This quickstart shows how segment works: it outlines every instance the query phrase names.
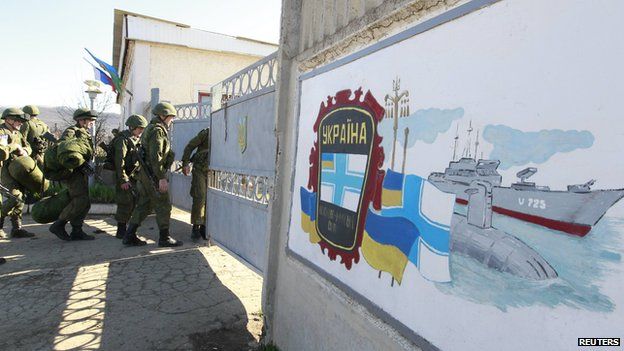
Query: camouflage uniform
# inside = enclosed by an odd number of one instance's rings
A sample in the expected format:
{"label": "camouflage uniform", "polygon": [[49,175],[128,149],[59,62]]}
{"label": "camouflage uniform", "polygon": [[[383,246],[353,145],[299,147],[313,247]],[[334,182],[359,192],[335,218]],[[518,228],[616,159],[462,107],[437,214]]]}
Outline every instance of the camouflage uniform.
{"label": "camouflage uniform", "polygon": [[[200,235],[206,240],[206,231],[205,227],[206,221],[206,215],[207,175],[209,162],[210,138],[210,129],[203,129],[196,136],[189,141],[184,150],[182,159],[183,167],[188,166],[191,161],[193,165],[192,170],[192,180],[190,194],[193,199],[191,215],[191,222],[193,226],[192,235],[192,239],[197,239]],[[191,158],[191,153],[196,149],[197,150]]]}
{"label": "camouflage uniform", "polygon": [[[116,185],[115,183],[117,210],[115,217],[118,223],[116,237],[121,239],[125,236],[126,226],[136,205],[137,197],[137,186],[136,175],[139,165],[137,153],[137,149],[139,146],[139,137],[133,135],[133,131],[137,128],[146,128],[147,122],[143,116],[139,115],[132,115],[127,119],[126,125],[130,128],[124,131],[119,132],[111,142],[115,172]],[[122,184],[130,183],[130,189],[126,190],[122,190]]]}
{"label": "camouflage uniform", "polygon": [[30,156],[36,161],[39,168],[43,170],[43,163],[44,153],[48,143],[44,138],[44,134],[49,134],[49,129],[45,122],[35,116],[39,115],[39,111],[37,107],[28,105],[23,108],[24,112],[30,115],[30,119],[22,125],[20,131],[32,148],[32,152]]}
{"label": "camouflage uniform", "polygon": [[140,169],[138,173],[138,187],[139,199],[131,217],[124,241],[124,245],[144,245],[145,243],[136,236],[136,231],[145,218],[154,210],[159,230],[159,246],[177,246],[182,245],[182,241],[177,241],[169,236],[170,217],[172,208],[168,191],[163,193],[158,190],[158,181],[167,179],[168,171],[172,164],[174,157],[169,138],[168,127],[159,116],[175,116],[176,112],[174,107],[167,103],[158,103],[154,109],[154,116],[144,131],[141,138],[141,147],[143,151],[144,157],[140,163]]}
{"label": "camouflage uniform", "polygon": [[[86,234],[82,229],[83,224],[91,205],[89,195],[88,175],[79,168],[73,170],[70,176],[61,182],[67,187],[70,199],[70,203],[62,210],[58,220],[54,222],[49,230],[63,240],[91,240],[95,237]],[[81,153],[83,158],[89,162],[93,155],[93,141],[88,130],[77,125],[66,128],[58,142],[74,139],[82,139],[88,147]],[[79,109],[74,112],[74,120],[87,119],[94,119],[98,116],[92,111],[84,109]],[[72,227],[72,232],[68,235],[65,231],[64,226],[69,221]]]}
{"label": "camouflage uniform", "polygon": [[21,224],[22,212],[24,205],[23,201],[24,189],[9,173],[9,164],[19,156],[19,148],[24,149],[27,154],[31,154],[31,149],[28,143],[18,130],[13,130],[6,122],[7,119],[16,119],[26,123],[27,119],[20,109],[12,108],[8,108],[3,114],[5,122],[0,125],[0,144],[5,145],[8,152],[7,160],[3,163],[1,171],[0,180],[15,198],[6,196],[2,204],[0,222],[0,227],[3,227],[5,217],[10,216],[12,224],[11,237],[31,237],[35,235],[28,232],[22,228]]}
{"label": "camouflage uniform", "polygon": [[[2,166],[3,162],[7,160],[9,156],[10,152],[8,146],[0,145],[0,169]],[[6,259],[2,257],[0,257],[0,264],[6,263]],[[4,234],[2,228],[0,228],[0,238],[4,238]],[[2,198],[0,196],[0,202]]]}

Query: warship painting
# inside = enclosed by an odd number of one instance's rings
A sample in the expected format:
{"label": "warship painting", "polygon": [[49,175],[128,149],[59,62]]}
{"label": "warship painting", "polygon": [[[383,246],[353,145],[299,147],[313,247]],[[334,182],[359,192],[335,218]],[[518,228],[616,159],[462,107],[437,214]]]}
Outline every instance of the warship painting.
{"label": "warship painting", "polygon": [[547,186],[541,186],[526,180],[537,172],[537,168],[529,167],[515,174],[520,180],[509,187],[502,186],[502,177],[497,170],[500,160],[477,159],[478,145],[478,130],[474,148],[474,157],[470,140],[470,134],[473,130],[470,123],[468,130],[467,145],[461,157],[456,160],[456,156],[458,136],[456,135],[453,155],[453,159],[443,172],[434,172],[429,175],[428,180],[443,192],[456,194],[456,203],[460,205],[468,205],[469,191],[475,182],[485,182],[490,184],[492,188],[492,210],[497,213],[566,233],[582,237],[586,235],[602,217],[608,209],[624,197],[624,189],[602,190],[591,190],[595,180],[591,180],[583,184],[568,185],[566,190],[552,190]]}

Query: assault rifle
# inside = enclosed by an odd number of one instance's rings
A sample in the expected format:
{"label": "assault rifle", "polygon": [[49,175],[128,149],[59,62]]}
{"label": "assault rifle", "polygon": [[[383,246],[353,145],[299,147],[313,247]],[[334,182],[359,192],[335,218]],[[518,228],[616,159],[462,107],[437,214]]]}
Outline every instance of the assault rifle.
{"label": "assault rifle", "polygon": [[0,184],[0,193],[16,201],[21,202],[25,202],[16,196],[11,193],[10,189],[6,188],[4,185]]}
{"label": "assault rifle", "polygon": [[145,171],[145,173],[151,182],[157,192],[159,191],[159,180],[155,175],[152,170],[147,164],[145,160],[146,155],[145,151],[143,147],[139,147],[137,151],[138,160],[140,165],[141,169]]}
{"label": "assault rifle", "polygon": [[102,183],[104,183],[103,179],[101,177],[95,170],[91,162],[84,162],[81,166],[77,168],[77,172],[78,171],[88,176],[94,176],[96,180],[97,180]]}

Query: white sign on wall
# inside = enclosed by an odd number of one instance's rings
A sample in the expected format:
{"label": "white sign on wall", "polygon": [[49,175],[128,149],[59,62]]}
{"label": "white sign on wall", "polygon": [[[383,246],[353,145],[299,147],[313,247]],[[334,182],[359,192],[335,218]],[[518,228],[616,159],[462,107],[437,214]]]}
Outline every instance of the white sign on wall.
{"label": "white sign on wall", "polygon": [[624,43],[616,33],[624,33],[624,3],[616,1],[504,0],[402,40],[390,39],[378,48],[302,76],[295,180],[288,248],[295,255],[344,286],[359,299],[382,310],[387,321],[399,324],[443,350],[575,350],[579,337],[624,337],[623,285],[624,279],[624,177],[624,129],[621,103],[624,92]]}

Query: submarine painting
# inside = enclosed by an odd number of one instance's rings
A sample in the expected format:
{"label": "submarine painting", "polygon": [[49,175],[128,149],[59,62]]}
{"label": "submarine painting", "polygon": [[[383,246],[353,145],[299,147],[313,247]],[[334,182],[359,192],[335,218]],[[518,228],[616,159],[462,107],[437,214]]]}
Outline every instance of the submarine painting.
{"label": "submarine painting", "polygon": [[[589,56],[576,60],[553,60],[593,52],[601,26],[574,34],[574,46],[565,45],[565,38],[541,47],[526,46],[526,42],[539,42],[548,26],[527,22],[520,28],[505,19],[526,12],[546,21],[543,13],[526,2],[507,0],[476,11],[482,16],[469,15],[414,36],[302,77],[288,248],[289,255],[310,267],[418,345],[445,350],[567,350],[575,347],[578,336],[620,336],[624,321],[624,200],[624,163],[620,155],[624,145],[621,128],[623,84],[612,84],[607,90],[601,77],[624,74],[615,54],[588,68]],[[573,13],[592,14],[591,6],[578,3],[564,5]],[[498,30],[484,30],[467,37],[466,28],[493,28]],[[574,24],[574,18],[557,13],[554,17]],[[581,62],[590,72],[580,74],[575,63]],[[524,59],[539,54],[539,64]],[[452,52],[461,52],[464,58],[458,61]],[[607,45],[600,52],[613,52]],[[547,77],[537,84],[534,77]],[[436,42],[444,36],[443,48]]]}

